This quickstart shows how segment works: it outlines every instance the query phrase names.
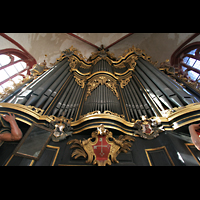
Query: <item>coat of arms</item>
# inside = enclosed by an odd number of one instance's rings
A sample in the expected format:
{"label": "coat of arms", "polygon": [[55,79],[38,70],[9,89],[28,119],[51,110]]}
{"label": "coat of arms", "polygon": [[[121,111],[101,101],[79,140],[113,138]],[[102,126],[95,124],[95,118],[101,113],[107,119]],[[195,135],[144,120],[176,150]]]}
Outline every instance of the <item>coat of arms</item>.
{"label": "coat of arms", "polygon": [[102,124],[96,129],[98,130],[92,132],[91,137],[86,140],[84,139],[83,141],[75,139],[74,140],[70,140],[67,144],[74,144],[69,148],[77,148],[79,149],[75,149],[71,156],[76,158],[74,159],[76,159],[81,156],[85,158],[88,156],[86,163],[90,163],[97,164],[99,166],[106,166],[106,164],[111,165],[111,161],[116,163],[120,163],[119,162],[116,158],[120,152],[122,152],[127,153],[130,148],[133,144],[129,141],[134,141],[136,140],[132,137],[127,135],[121,135],[116,139],[112,136],[112,132],[106,129],[105,129],[103,124]]}
{"label": "coat of arms", "polygon": [[147,117],[145,116],[141,116],[142,120],[136,120],[134,126],[137,130],[133,130],[133,131],[135,135],[139,135],[141,137],[145,139],[153,139],[159,136],[159,133],[163,131],[162,126],[158,128],[159,123],[154,119],[147,119]]}

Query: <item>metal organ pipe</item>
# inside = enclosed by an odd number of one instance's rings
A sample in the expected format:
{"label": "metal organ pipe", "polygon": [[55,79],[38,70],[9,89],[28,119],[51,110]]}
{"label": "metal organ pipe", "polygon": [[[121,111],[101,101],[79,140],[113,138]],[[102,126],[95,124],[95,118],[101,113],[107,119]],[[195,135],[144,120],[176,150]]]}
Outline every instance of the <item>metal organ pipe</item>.
{"label": "metal organ pipe", "polygon": [[70,117],[68,118],[73,118],[74,120],[79,104],[79,103],[81,99],[82,94],[81,89],[79,86],[78,90],[79,88],[77,99],[76,97],[74,105],[71,106],[73,106]]}
{"label": "metal organ pipe", "polygon": [[139,75],[136,71],[135,73],[137,77],[140,81],[146,90],[147,92],[155,102],[159,108],[163,111],[164,111],[164,109],[160,101],[150,88]]}
{"label": "metal organ pipe", "polygon": [[66,69],[57,79],[48,89],[42,96],[38,101],[36,105],[35,106],[35,107],[39,107],[45,100],[47,100],[54,90],[58,85],[59,85],[60,81],[61,83],[64,77],[68,77],[69,75],[69,65]]}
{"label": "metal organ pipe", "polygon": [[137,94],[138,94],[142,102],[142,105],[145,107],[143,109],[145,113],[145,115],[147,115],[146,110],[148,112],[150,116],[153,116],[153,114],[150,107],[149,107],[148,103],[147,103],[142,95],[140,90],[139,89],[138,90],[139,86],[135,84],[138,83],[134,80],[136,79],[131,79],[130,81],[135,89]]}
{"label": "metal organ pipe", "polygon": [[176,104],[174,105],[181,106],[179,107],[183,106],[183,105],[179,99],[178,98],[176,94],[164,83],[154,74],[148,69],[148,67],[143,64],[139,61],[137,62],[140,68],[140,70],[141,68],[146,75],[147,73],[150,78],[151,76],[151,80],[155,83],[153,84],[156,84],[159,89],[162,90],[165,95],[174,103]]}
{"label": "metal organ pipe", "polygon": [[12,98],[9,102],[10,103],[12,103],[17,104],[15,103],[21,104],[25,104],[31,95],[34,91],[48,80],[60,67],[61,66],[66,63],[68,59],[64,59],[64,60],[59,63],[59,64],[52,67],[52,68],[45,72],[31,83],[19,93]]}
{"label": "metal organ pipe", "polygon": [[64,112],[67,113],[66,116],[66,118],[69,118],[70,113],[72,110],[73,105],[75,102],[75,98],[76,100],[80,87],[79,85],[78,87],[77,83],[75,88],[76,89],[74,89],[72,94],[67,104]]}
{"label": "metal organ pipe", "polygon": [[139,59],[144,65],[145,63],[147,67],[148,65],[149,70],[153,71],[151,72],[153,73],[159,78],[171,89],[187,104],[196,103],[194,102],[199,102],[200,100],[199,98],[195,97],[193,97],[190,93],[185,91],[186,90],[181,87],[183,86],[181,86],[177,83],[171,79],[165,74],[159,70],[157,69],[149,63],[141,59]]}
{"label": "metal organ pipe", "polygon": [[49,77],[45,77],[43,81],[43,84],[38,88],[34,91],[33,90],[33,94],[31,94],[31,96],[28,100],[25,105],[29,105],[33,104],[32,105],[36,103],[37,101],[41,96],[51,85],[56,79],[57,78],[61,75],[66,68],[68,66],[69,62],[67,62]]}
{"label": "metal organ pipe", "polygon": [[52,102],[53,99],[64,84],[68,79],[69,78],[70,79],[69,75],[70,77],[70,73],[69,72],[65,78],[63,78],[63,79],[52,93],[48,99],[45,104],[42,108],[44,111],[46,109],[48,105]]}
{"label": "metal organ pipe", "polygon": [[72,94],[75,89],[76,83],[74,79],[72,81],[73,84],[70,88],[68,92],[65,92],[64,96],[63,94],[63,99],[60,99],[62,100],[58,103],[60,103],[60,107],[58,108],[57,106],[58,111],[59,109],[58,117],[61,116],[61,115],[63,111],[66,107],[67,106],[67,102],[68,102],[70,97],[72,97]]}
{"label": "metal organ pipe", "polygon": [[72,84],[75,82],[73,78],[72,78],[68,86],[62,96],[59,101],[56,105],[52,112],[52,115],[54,115],[60,110],[60,106],[61,107],[63,102],[66,97],[66,96],[71,88]]}
{"label": "metal organ pipe", "polygon": [[138,78],[141,76],[142,80],[144,80],[147,84],[155,93],[159,100],[160,99],[163,103],[164,105],[168,107],[168,109],[172,109],[172,106],[168,100],[165,96],[160,90],[152,81],[152,80],[145,75],[146,74],[142,72],[140,68],[136,66],[136,73],[137,71],[139,75]]}

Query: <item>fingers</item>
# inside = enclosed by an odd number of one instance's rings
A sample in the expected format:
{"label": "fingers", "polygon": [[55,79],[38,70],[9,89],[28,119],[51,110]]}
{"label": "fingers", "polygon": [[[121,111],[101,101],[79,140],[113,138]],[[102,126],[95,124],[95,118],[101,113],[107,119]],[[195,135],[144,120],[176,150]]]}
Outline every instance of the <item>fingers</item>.
{"label": "fingers", "polygon": [[13,116],[11,113],[7,113],[10,115],[8,116],[15,117],[14,113]]}
{"label": "fingers", "polygon": [[1,116],[5,119],[10,116],[11,118],[12,116],[15,120],[15,115],[13,113],[13,115],[10,113],[6,114]]}

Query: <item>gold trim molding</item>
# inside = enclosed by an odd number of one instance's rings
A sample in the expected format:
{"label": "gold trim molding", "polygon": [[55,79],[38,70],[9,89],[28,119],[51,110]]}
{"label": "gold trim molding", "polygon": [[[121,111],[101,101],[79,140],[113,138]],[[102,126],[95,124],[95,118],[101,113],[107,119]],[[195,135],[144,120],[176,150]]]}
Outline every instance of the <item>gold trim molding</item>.
{"label": "gold trim molding", "polygon": [[156,151],[160,150],[164,150],[172,166],[176,166],[175,165],[170,155],[169,154],[168,150],[167,150],[166,146],[162,146],[162,147],[153,148],[149,149],[145,149],[145,152],[150,166],[154,166],[153,165],[152,163],[148,152]]}
{"label": "gold trim molding", "polygon": [[[200,110],[200,103],[194,103],[183,107],[175,108],[166,111],[168,112],[162,115],[162,117],[152,117],[149,119],[154,119],[159,123],[164,123],[162,127],[166,130],[174,130],[186,125],[192,123],[196,122],[200,120],[200,113],[190,114],[191,113]],[[93,119],[108,119],[120,122],[121,123],[128,127],[134,127],[134,126],[136,122],[135,121],[129,122],[125,120],[123,115],[120,115],[116,113],[113,113],[109,111],[105,111],[104,113],[100,113],[100,111],[95,111],[93,112],[85,114],[87,115],[81,116],[78,120],[74,121],[70,120],[72,119],[65,119],[68,120],[72,127],[76,126],[84,122],[89,121]],[[22,112],[31,116],[38,120],[43,120],[49,122],[54,121],[58,118],[54,116],[43,115],[44,111],[43,109],[37,108],[33,106],[27,106],[19,104],[5,103],[0,103],[0,113],[5,113],[5,111],[1,111],[1,108],[7,108]],[[16,114],[20,117],[16,117],[16,119],[25,123],[29,125],[31,125],[29,120],[24,119],[23,114],[18,113],[20,114]],[[187,116],[181,119],[178,117],[187,114]],[[185,121],[181,123],[180,122],[180,121]],[[178,120],[175,119],[178,118],[180,119]]]}

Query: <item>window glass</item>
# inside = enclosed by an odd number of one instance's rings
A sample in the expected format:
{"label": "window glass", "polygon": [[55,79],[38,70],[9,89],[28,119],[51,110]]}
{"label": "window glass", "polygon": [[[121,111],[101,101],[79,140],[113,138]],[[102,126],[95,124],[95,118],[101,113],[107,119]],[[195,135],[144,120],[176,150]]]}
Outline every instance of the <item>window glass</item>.
{"label": "window glass", "polygon": [[198,59],[193,67],[200,70],[200,61]]}
{"label": "window glass", "polygon": [[186,67],[182,66],[183,73],[187,68]]}
{"label": "window glass", "polygon": [[193,66],[195,63],[196,59],[192,58],[190,58],[187,63],[188,65]]}
{"label": "window glass", "polygon": [[22,66],[24,70],[27,66],[28,65],[24,62],[20,62],[20,63]]}
{"label": "window glass", "polygon": [[189,57],[184,57],[183,60],[183,62],[187,64],[187,63],[189,59]]}
{"label": "window glass", "polygon": [[19,62],[15,64],[14,65],[18,72],[19,70],[19,72],[22,71],[24,69],[23,65],[21,63],[23,62]]}
{"label": "window glass", "polygon": [[196,55],[195,54],[196,49],[195,49],[193,50],[192,50],[186,54]]}
{"label": "window glass", "polygon": [[1,82],[7,79],[8,77],[9,79],[9,76],[3,68],[1,71],[0,69],[0,80]]}
{"label": "window glass", "polygon": [[11,55],[14,57],[14,61],[17,61],[22,59],[14,55]]}
{"label": "window glass", "polygon": [[199,74],[191,70],[191,71],[188,72],[188,76],[194,81],[196,80],[199,75]]}
{"label": "window glass", "polygon": [[[187,78],[191,77],[189,78],[193,81],[195,81],[199,80],[200,76],[199,75],[200,73],[193,71],[192,68],[198,69],[200,72],[200,62],[199,51],[199,46],[197,49],[195,45],[195,48],[189,51],[190,52],[185,52],[181,54],[183,57],[182,61],[179,66],[180,66],[182,70],[180,70],[180,73],[183,73],[186,78]],[[184,73],[187,69],[188,69],[188,73]],[[183,64],[184,63],[186,64]]]}
{"label": "window glass", "polygon": [[18,73],[17,69],[13,66],[15,65],[12,65],[4,69],[9,75],[9,76],[13,76],[14,74]]}
{"label": "window glass", "polygon": [[25,77],[27,74],[27,70],[21,73],[19,74],[23,74]]}
{"label": "window glass", "polygon": [[[8,80],[13,80],[16,84],[20,82],[23,78],[24,77],[19,74],[26,76],[28,71],[26,70],[27,68],[27,64],[19,57],[10,53],[9,55],[11,56],[9,57],[7,54],[0,54],[0,92],[3,92],[4,87],[5,88],[13,85],[13,82]],[[11,57],[15,58],[11,60],[12,59],[10,57]]]}
{"label": "window glass", "polygon": [[3,66],[9,64],[11,60],[9,56],[3,54],[1,55],[0,56],[0,65]]}

